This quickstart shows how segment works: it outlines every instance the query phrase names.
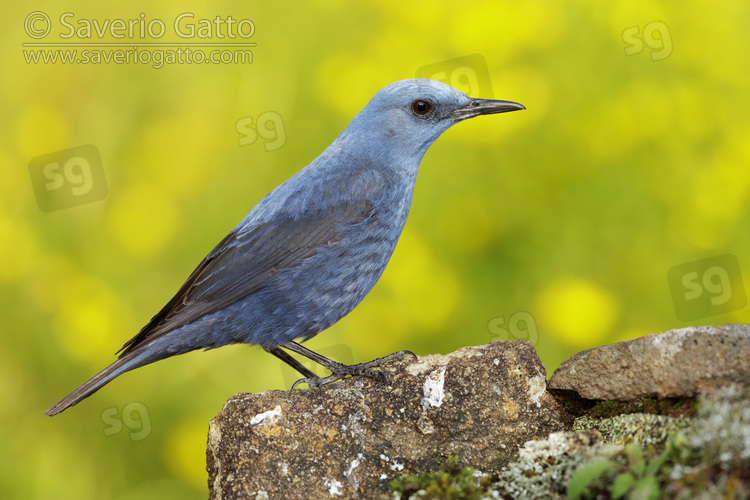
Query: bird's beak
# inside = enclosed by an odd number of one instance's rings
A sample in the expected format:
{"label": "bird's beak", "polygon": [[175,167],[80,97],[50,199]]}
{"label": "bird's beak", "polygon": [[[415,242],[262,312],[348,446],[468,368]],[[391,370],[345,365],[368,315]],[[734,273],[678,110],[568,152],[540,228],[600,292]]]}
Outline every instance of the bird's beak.
{"label": "bird's beak", "polygon": [[451,112],[449,116],[458,120],[462,120],[480,115],[501,113],[527,109],[521,104],[510,101],[482,99],[471,99],[466,105]]}

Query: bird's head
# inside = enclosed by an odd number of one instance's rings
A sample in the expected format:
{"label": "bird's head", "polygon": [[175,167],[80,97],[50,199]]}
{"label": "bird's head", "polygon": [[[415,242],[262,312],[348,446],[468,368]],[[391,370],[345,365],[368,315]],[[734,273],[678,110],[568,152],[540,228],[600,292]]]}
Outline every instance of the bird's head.
{"label": "bird's head", "polygon": [[454,124],[466,119],[485,114],[493,114],[525,109],[523,105],[508,101],[471,98],[450,86],[434,80],[424,79],[409,79],[395,82],[381,89],[352,121],[342,136],[347,142],[352,141],[357,143],[359,147],[367,149],[369,154],[380,155],[396,154],[401,158],[408,157],[417,159],[417,164],[431,144],[445,131]]}

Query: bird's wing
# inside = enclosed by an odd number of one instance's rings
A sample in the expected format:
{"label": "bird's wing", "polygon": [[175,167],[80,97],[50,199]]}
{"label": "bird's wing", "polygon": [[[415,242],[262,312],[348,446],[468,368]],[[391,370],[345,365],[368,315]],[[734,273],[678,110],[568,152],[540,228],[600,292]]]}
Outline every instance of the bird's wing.
{"label": "bird's wing", "polygon": [[[219,310],[260,288],[280,271],[316,254],[320,248],[339,240],[345,227],[363,221],[372,215],[373,207],[366,196],[355,202],[341,201],[309,215],[300,217],[280,216],[267,222],[258,224],[248,230],[237,228],[220,242],[195,269],[173,298],[130,340],[118,352],[123,356],[165,334],[202,316]],[[376,192],[383,186],[376,185]]]}

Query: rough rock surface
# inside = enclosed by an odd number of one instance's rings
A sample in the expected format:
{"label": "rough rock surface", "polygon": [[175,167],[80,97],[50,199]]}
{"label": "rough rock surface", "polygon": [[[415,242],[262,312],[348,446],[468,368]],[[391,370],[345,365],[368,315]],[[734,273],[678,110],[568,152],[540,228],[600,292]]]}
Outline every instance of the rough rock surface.
{"label": "rough rock surface", "polygon": [[460,462],[486,472],[498,471],[516,455],[519,447],[529,440],[546,438],[550,433],[569,427],[572,420],[546,390],[545,370],[531,343],[523,341],[497,341],[481,346],[464,348],[447,355],[433,355],[392,363],[382,368],[390,381],[386,384],[358,377],[317,389],[266,392],[258,394],[238,394],[229,399],[220,413],[211,421],[208,435],[207,466],[211,499],[260,498],[373,498],[388,491],[389,483],[394,477],[440,470],[449,455],[458,455]]}
{"label": "rough rock surface", "polygon": [[750,325],[725,325],[717,326],[689,327],[646,336],[636,339],[603,346],[583,351],[566,360],[553,374],[549,381],[549,389],[575,391],[580,396],[587,399],[624,401],[642,397],[692,397],[699,393],[709,393],[728,383],[750,384]]}
{"label": "rough rock surface", "polygon": [[[699,499],[750,499],[750,388],[731,384],[706,395],[700,395],[697,416],[688,418],[645,414],[630,414],[596,420],[587,416],[576,418],[572,431],[552,433],[546,440],[527,442],[519,452],[519,458],[512,462],[488,490],[496,495],[489,498],[539,499],[568,500],[573,477],[589,467],[604,463],[606,467],[591,475],[584,498],[613,498],[619,480],[620,498]],[[631,476],[632,484],[623,490],[622,476]]]}

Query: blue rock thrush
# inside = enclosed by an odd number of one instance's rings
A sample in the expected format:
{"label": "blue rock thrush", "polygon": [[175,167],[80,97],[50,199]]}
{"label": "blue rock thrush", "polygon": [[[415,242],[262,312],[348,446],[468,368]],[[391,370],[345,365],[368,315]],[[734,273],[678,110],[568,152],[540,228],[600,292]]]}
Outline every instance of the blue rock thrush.
{"label": "blue rock thrush", "polygon": [[[420,161],[431,144],[453,124],[474,116],[526,109],[520,104],[506,101],[473,99],[443,83],[425,79],[397,81],[380,90],[327,149],[316,159],[261,200],[228,236],[209,253],[169,302],[121,349],[117,360],[46,411],[51,417],[89,396],[121,374],[159,360],[199,349],[210,349],[234,343],[256,344],[291,365],[306,377],[300,381],[314,387],[354,374],[384,380],[386,376],[375,367],[413,352],[403,351],[365,363],[350,366],[334,362],[300,345],[294,339],[308,340],[337,322],[354,309],[376,283],[386,267],[407,219]],[[320,379],[282,348],[313,360],[331,371],[332,375]]]}

